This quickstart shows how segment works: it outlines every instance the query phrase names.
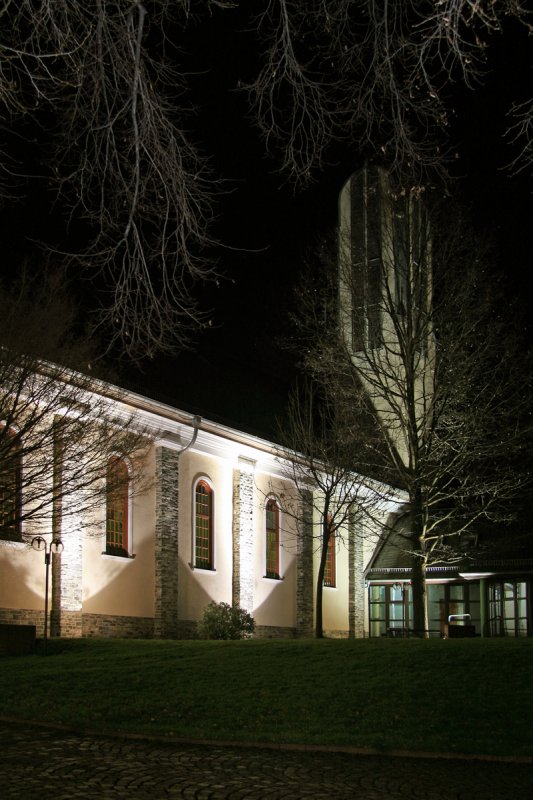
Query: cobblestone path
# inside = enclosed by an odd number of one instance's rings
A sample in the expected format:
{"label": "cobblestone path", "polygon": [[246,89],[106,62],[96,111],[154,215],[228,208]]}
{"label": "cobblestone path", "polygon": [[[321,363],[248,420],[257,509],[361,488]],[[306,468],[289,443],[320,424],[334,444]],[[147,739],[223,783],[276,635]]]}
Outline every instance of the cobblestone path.
{"label": "cobblestone path", "polygon": [[82,735],[0,721],[0,799],[5,800],[88,800],[164,800],[168,798],[192,798],[199,800],[255,800],[259,798],[291,800],[327,799],[336,800],[367,800],[427,798],[431,800],[523,800],[533,798],[533,764],[368,756],[337,753],[195,745]]}

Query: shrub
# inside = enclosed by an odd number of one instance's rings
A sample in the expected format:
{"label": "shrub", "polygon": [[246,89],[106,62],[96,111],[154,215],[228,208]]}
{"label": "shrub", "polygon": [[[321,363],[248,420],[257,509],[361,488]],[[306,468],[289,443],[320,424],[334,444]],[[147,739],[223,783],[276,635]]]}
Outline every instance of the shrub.
{"label": "shrub", "polygon": [[255,629],[255,622],[252,616],[242,608],[233,607],[226,603],[219,603],[211,602],[205,609],[199,627],[201,637],[206,639],[235,640],[251,637]]}

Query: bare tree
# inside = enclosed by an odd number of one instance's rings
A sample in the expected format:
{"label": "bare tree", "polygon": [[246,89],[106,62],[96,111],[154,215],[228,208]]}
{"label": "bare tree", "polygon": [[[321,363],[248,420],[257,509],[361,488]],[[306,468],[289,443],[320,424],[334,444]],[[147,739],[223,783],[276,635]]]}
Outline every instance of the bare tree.
{"label": "bare tree", "polygon": [[[108,342],[119,341],[129,355],[149,355],[187,343],[191,328],[205,323],[196,292],[217,275],[208,257],[215,180],[187,128],[191,127],[187,91],[190,84],[190,62],[181,49],[191,27],[200,27],[216,13],[232,20],[236,32],[253,37],[257,62],[244,47],[241,88],[248,93],[252,118],[283,173],[297,184],[307,183],[331,158],[331,147],[340,141],[359,154],[380,159],[388,168],[416,174],[442,169],[450,144],[445,133],[451,106],[449,86],[455,79],[473,87],[483,76],[488,41],[501,33],[506,17],[530,27],[530,15],[518,0],[442,0],[436,3],[382,0],[267,0],[258,12],[257,5],[221,0],[192,3],[188,0],[119,0],[113,3],[102,0],[5,0],[0,7],[0,129],[7,139],[1,146],[6,195],[16,174],[25,170],[16,160],[26,145],[37,142],[36,171],[57,190],[57,203],[71,223],[73,246],[55,243],[58,251],[70,253],[91,278],[100,305],[97,323],[104,325]],[[517,149],[513,170],[524,168],[530,163],[531,106],[527,98],[518,97],[510,135]]]}
{"label": "bare tree", "polygon": [[[129,491],[135,494],[147,487],[141,469],[148,441],[147,434],[121,406],[121,394],[87,372],[90,349],[84,336],[76,337],[75,329],[76,313],[64,290],[51,279],[39,288],[23,280],[13,289],[0,288],[0,431],[0,498],[1,538],[22,541],[45,533],[60,536],[65,525],[80,532],[98,524],[100,531],[108,491],[118,491],[127,480]],[[109,469],[110,461],[119,458],[130,466],[127,476]],[[55,362],[43,358],[45,353],[54,356]],[[85,375],[74,366],[85,367]]]}
{"label": "bare tree", "polygon": [[511,119],[511,123],[506,132],[506,136],[512,145],[517,146],[518,152],[512,160],[509,166],[510,170],[514,173],[518,173],[524,170],[532,171],[533,165],[533,99],[519,103],[514,103],[509,113]]}
{"label": "bare tree", "polygon": [[[333,395],[310,381],[294,391],[290,398],[285,424],[280,429],[280,438],[293,454],[290,459],[284,459],[285,475],[295,488],[295,495],[287,495],[284,500],[283,511],[296,521],[299,537],[320,555],[316,579],[315,634],[317,638],[323,638],[323,593],[328,557],[335,558],[330,551],[339,546],[350,547],[349,539],[354,536],[354,520],[357,514],[363,524],[362,511],[370,519],[370,507],[375,517],[382,516],[394,493],[390,488],[354,471],[354,442],[351,435],[352,425],[348,418],[354,410],[353,406],[346,409],[346,414],[341,416]],[[361,524],[357,544],[354,540],[351,545],[362,547],[365,525]],[[367,535],[375,535],[375,525]]]}
{"label": "bare tree", "polygon": [[[190,142],[184,128],[185,109],[177,99],[183,92],[183,78],[167,56],[163,33],[164,23],[172,24],[171,3],[156,2],[151,20],[141,0],[112,3],[45,0],[39,3],[7,1],[0,11],[2,34],[0,38],[0,103],[9,124],[15,117],[32,115],[48,132],[52,173],[73,221],[80,220],[88,231],[88,241],[82,250],[72,254],[103,287],[99,318],[112,342],[118,338],[129,355],[148,354],[186,343],[188,332],[204,320],[192,291],[193,284],[214,278],[215,272],[204,251],[211,242],[208,232],[214,184],[205,160]],[[162,26],[152,51],[150,40],[158,26]]]}
{"label": "bare tree", "polygon": [[[268,147],[281,155],[282,169],[297,182],[307,182],[327,158],[332,141],[348,141],[365,157],[381,160],[390,171],[408,172],[412,176],[443,171],[452,145],[445,133],[453,106],[452,84],[457,81],[471,89],[483,81],[487,69],[486,54],[491,39],[502,33],[505,20],[512,17],[531,29],[530,13],[516,0],[471,2],[467,0],[444,0],[426,5],[414,0],[399,3],[388,0],[315,0],[311,4],[294,0],[270,0],[256,18],[262,41],[262,62],[256,78],[247,85],[257,121]],[[514,131],[524,152],[529,150],[531,107],[526,101],[520,107],[523,118]],[[516,166],[526,166],[517,155]]]}
{"label": "bare tree", "polygon": [[[308,334],[303,365],[322,386],[341,417],[349,411],[352,468],[362,474],[380,476],[387,483],[402,489],[407,496],[408,530],[401,535],[412,565],[414,629],[427,631],[426,588],[425,577],[428,564],[449,563],[467,557],[465,533],[477,533],[487,524],[504,524],[512,517],[514,500],[530,483],[526,453],[531,434],[531,379],[527,352],[503,295],[491,277],[487,247],[474,237],[458,211],[445,220],[432,217],[431,229],[425,205],[417,193],[393,191],[386,175],[380,170],[365,170],[353,177],[341,224],[340,266],[335,258],[330,259],[328,283],[316,286],[302,298],[303,328]],[[362,508],[373,516],[373,507]]]}

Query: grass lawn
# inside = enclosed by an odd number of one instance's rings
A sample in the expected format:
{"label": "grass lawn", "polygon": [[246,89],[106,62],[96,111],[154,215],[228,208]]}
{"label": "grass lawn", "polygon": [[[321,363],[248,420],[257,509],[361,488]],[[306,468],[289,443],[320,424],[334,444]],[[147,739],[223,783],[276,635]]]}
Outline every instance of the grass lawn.
{"label": "grass lawn", "polygon": [[0,716],[59,722],[83,729],[133,732],[191,738],[334,745],[441,752],[533,756],[533,639],[385,640],[325,640],[216,642],[205,641],[51,640],[47,654],[0,659]]}

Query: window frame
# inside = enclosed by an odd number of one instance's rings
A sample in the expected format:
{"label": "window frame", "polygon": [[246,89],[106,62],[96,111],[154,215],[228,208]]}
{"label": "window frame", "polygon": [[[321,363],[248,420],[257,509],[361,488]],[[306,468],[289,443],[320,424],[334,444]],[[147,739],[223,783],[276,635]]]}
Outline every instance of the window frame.
{"label": "window frame", "polygon": [[[132,519],[131,496],[131,470],[127,459],[117,454],[113,454],[108,458],[106,466],[105,541],[105,549],[104,554],[108,556],[127,558],[131,557],[131,527]],[[120,497],[111,498],[113,502],[123,507],[118,511],[122,513],[121,525],[122,540],[121,544],[111,540],[110,531],[110,500],[112,488],[109,483],[113,461],[116,469],[118,467],[125,472],[126,480],[114,489],[115,494],[120,492]]]}
{"label": "window frame", "polygon": [[[430,632],[434,633],[438,630],[441,636],[446,635],[449,615],[469,615],[469,619],[465,623],[480,627],[480,611],[479,584],[475,582],[452,581],[444,583],[428,582],[427,591],[428,624]],[[433,596],[435,590],[440,590],[441,597],[437,598]],[[435,615],[434,610],[440,606],[440,613]]]}
{"label": "window frame", "polygon": [[[368,587],[369,635],[372,639],[378,636],[404,636],[410,633],[413,620],[412,589],[410,581],[403,580],[394,582],[378,581],[370,583]],[[480,611],[479,588],[475,591],[476,584],[465,581],[453,581],[451,582],[428,582],[427,589],[428,626],[430,636],[445,636],[449,614],[466,613],[471,614],[471,624],[480,625]],[[437,591],[443,596],[438,598]],[[438,614],[434,613],[439,608]]]}
{"label": "window frame", "polygon": [[[265,547],[264,551],[265,563],[264,577],[271,580],[282,580],[281,565],[281,540],[280,536],[281,524],[281,508],[276,496],[269,496],[266,501],[265,508],[264,523]],[[269,554],[271,549],[270,542],[271,537],[274,539],[275,561],[275,569],[269,569],[272,565],[270,562]],[[274,506],[275,510],[274,523],[274,527],[269,527],[269,506]]]}
{"label": "window frame", "polygon": [[[9,445],[9,449],[13,448],[12,462],[9,466],[13,477],[14,490],[9,498],[7,491],[5,498],[2,492],[0,499],[0,540],[15,542],[22,542],[22,497],[23,483],[22,476],[23,470],[22,445],[19,438],[14,445]],[[9,426],[4,423],[0,423],[0,427],[6,436],[14,440],[18,438],[18,432],[13,426]],[[12,505],[11,510],[4,511],[4,505]],[[8,520],[11,515],[11,522]]]}
{"label": "window frame", "polygon": [[[215,572],[215,528],[214,524],[215,502],[215,493],[213,485],[209,478],[204,475],[196,479],[193,486],[192,499],[192,516],[193,520],[192,543],[192,554],[191,565],[193,569],[208,572]],[[197,497],[199,487],[203,488],[208,498],[208,515],[202,515],[207,517],[208,526],[207,529],[207,547],[208,557],[205,559],[198,559],[199,518],[197,507]]]}
{"label": "window frame", "polygon": [[517,638],[521,638],[529,636],[531,632],[531,624],[529,616],[530,600],[530,583],[526,575],[522,581],[517,577],[506,578],[504,577],[490,581],[488,588],[489,618],[489,628],[491,636],[503,636]]}
{"label": "window frame", "polygon": [[412,589],[409,581],[399,581],[394,583],[382,582],[371,583],[368,588],[369,626],[369,634],[370,638],[389,635],[406,635],[409,630],[412,619]]}
{"label": "window frame", "polygon": [[336,527],[332,525],[329,537],[327,548],[326,559],[324,568],[323,583],[323,588],[337,588],[336,571]]}

